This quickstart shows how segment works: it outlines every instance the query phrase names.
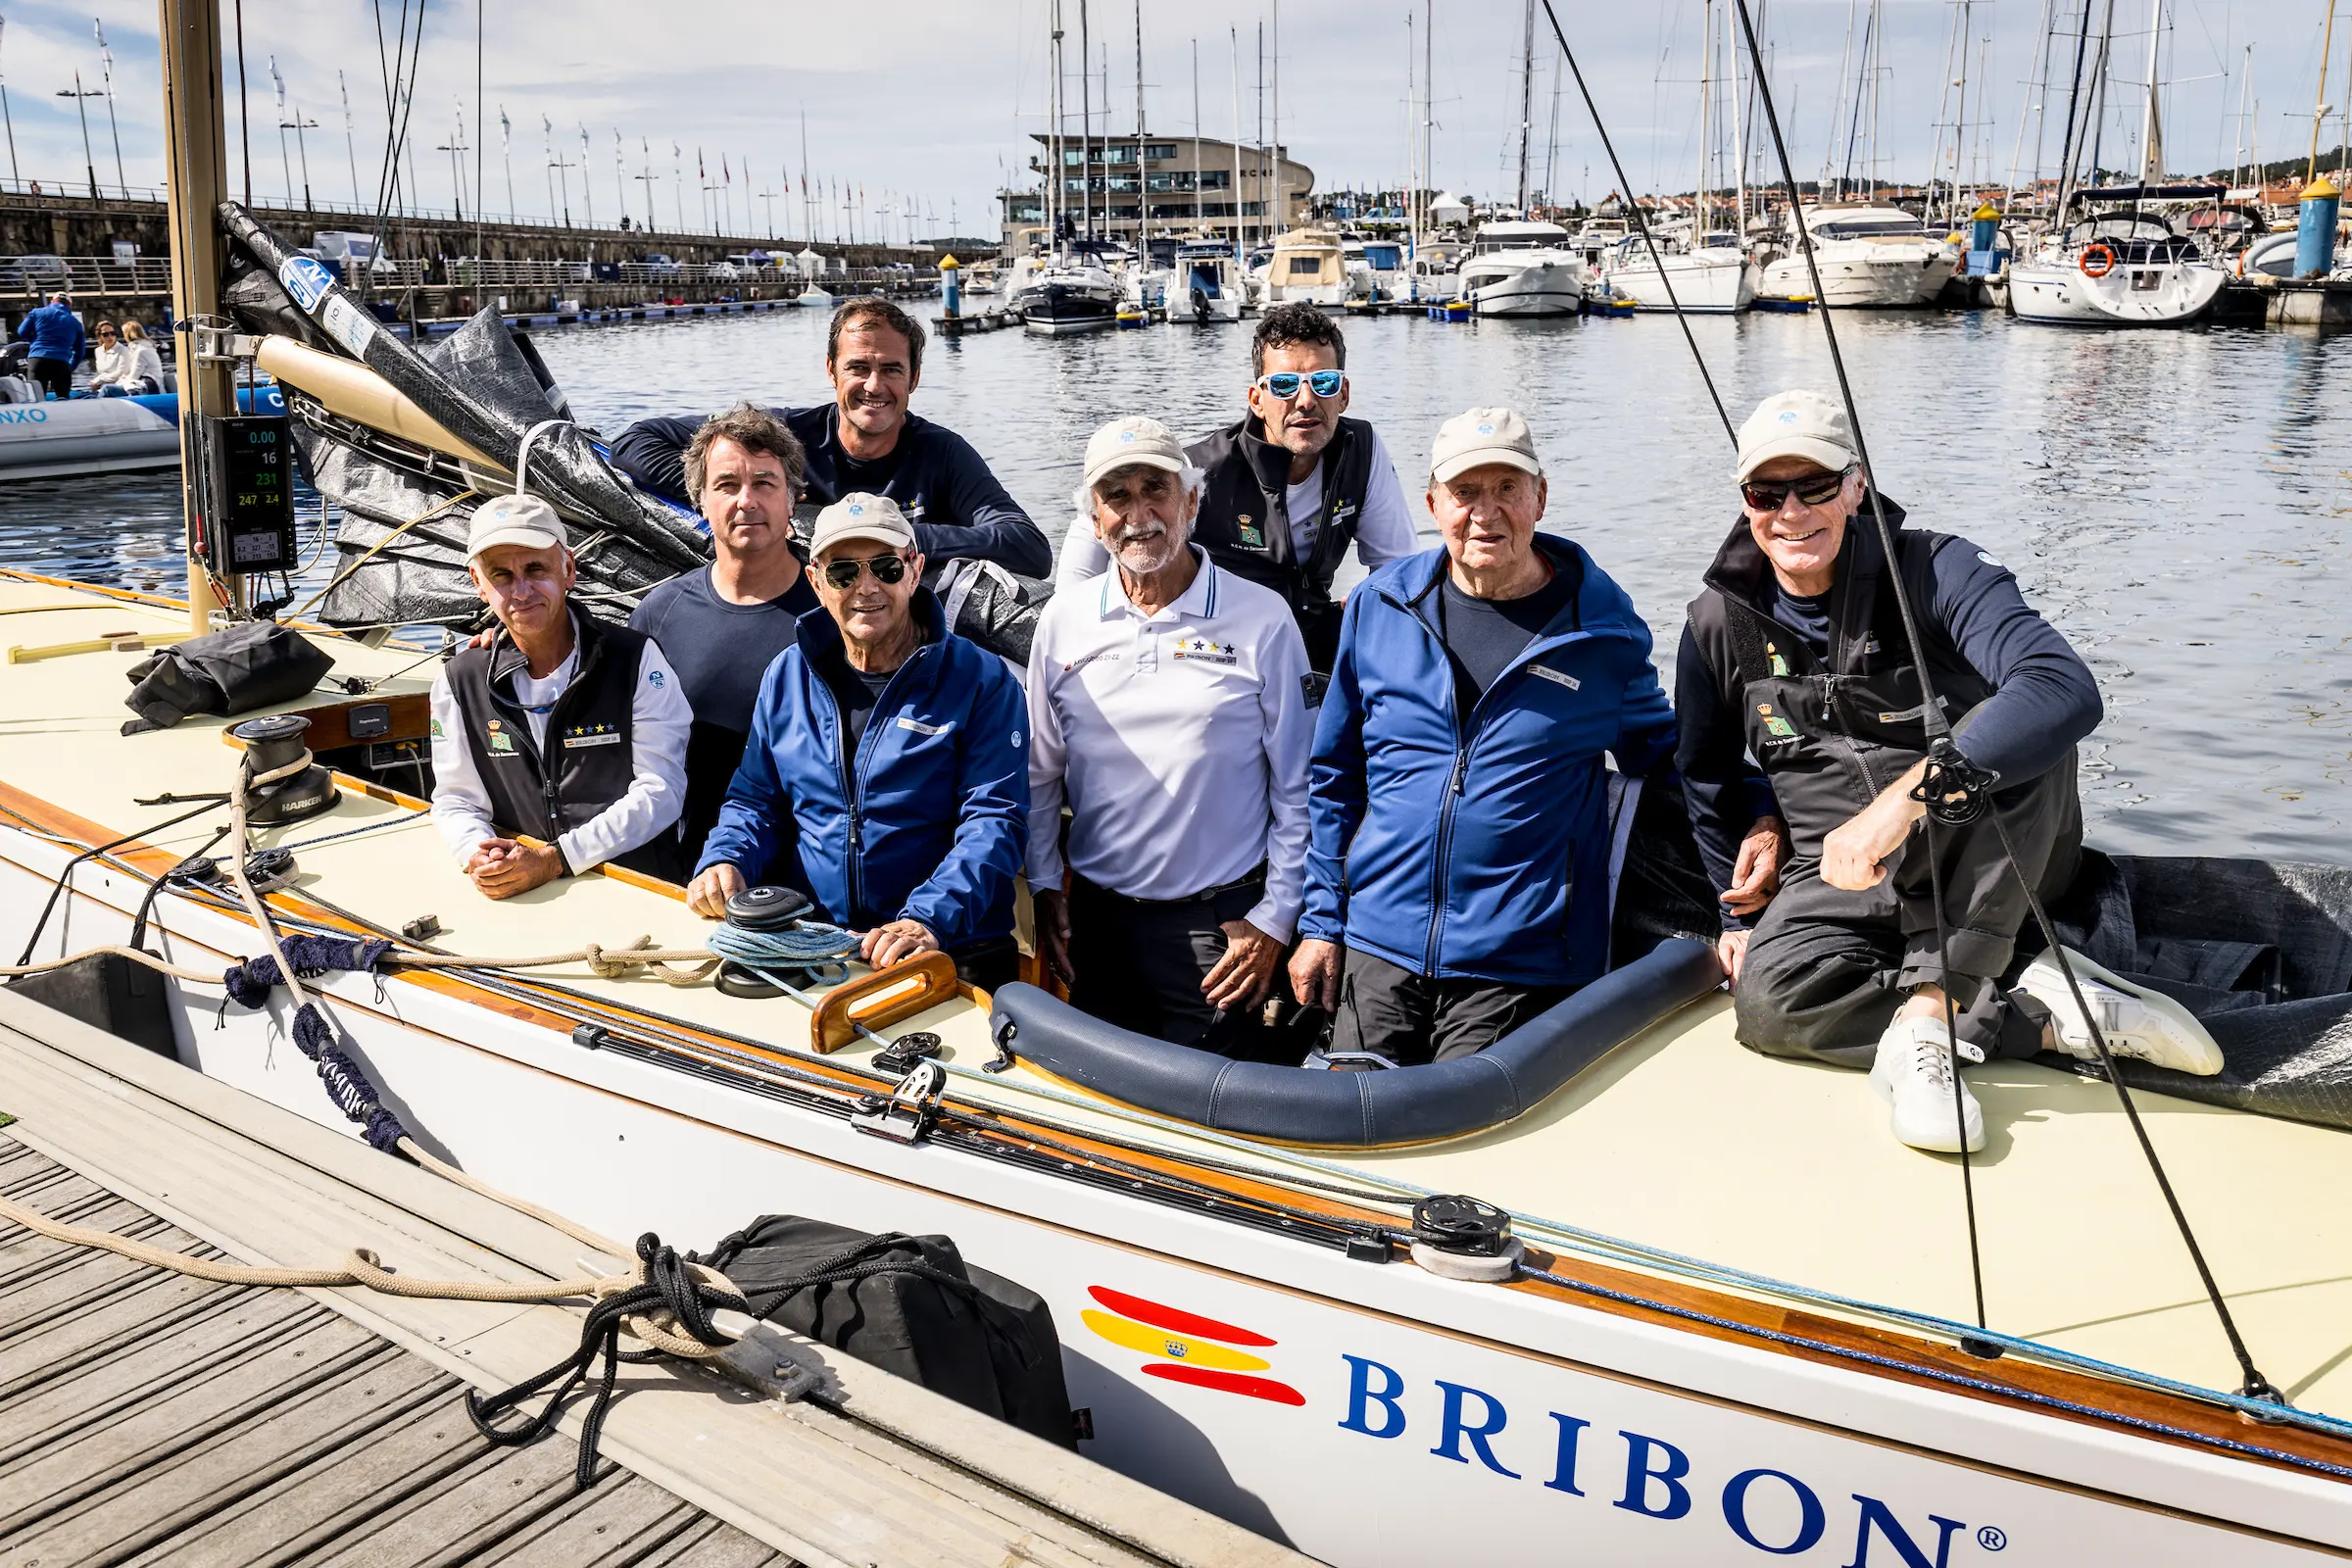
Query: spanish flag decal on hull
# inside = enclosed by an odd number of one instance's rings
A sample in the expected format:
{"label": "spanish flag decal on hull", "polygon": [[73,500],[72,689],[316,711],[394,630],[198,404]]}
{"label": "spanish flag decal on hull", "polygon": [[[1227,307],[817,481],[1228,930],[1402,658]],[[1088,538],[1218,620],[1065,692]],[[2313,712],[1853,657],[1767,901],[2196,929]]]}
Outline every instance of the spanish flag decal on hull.
{"label": "spanish flag decal on hull", "polygon": [[1104,1310],[1084,1309],[1080,1317],[1089,1329],[1106,1342],[1151,1356],[1168,1358],[1145,1363],[1144,1374],[1185,1384],[1296,1406],[1305,1404],[1304,1396],[1289,1385],[1260,1375],[1272,1364],[1250,1350],[1273,1347],[1277,1342],[1263,1334],[1098,1285],[1089,1293]]}

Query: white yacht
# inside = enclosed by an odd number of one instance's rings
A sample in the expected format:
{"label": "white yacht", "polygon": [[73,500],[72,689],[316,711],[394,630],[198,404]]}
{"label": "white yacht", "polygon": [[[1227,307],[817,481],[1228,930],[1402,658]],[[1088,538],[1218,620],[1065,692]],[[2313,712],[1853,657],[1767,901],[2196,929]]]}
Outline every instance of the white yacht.
{"label": "white yacht", "polygon": [[1268,304],[1306,303],[1327,310],[1338,310],[1370,286],[1367,278],[1360,281],[1349,272],[1345,245],[1339,235],[1329,230],[1309,228],[1286,231],[1275,243],[1267,274]]}
{"label": "white yacht", "polygon": [[1240,266],[1229,247],[1221,243],[1183,246],[1178,254],[1173,279],[1166,291],[1165,305],[1170,321],[1237,321],[1241,317],[1247,291]]}
{"label": "white yacht", "polygon": [[[2179,326],[2198,321],[2209,312],[2230,274],[2202,254],[2195,241],[2156,214],[2125,208],[2081,218],[2028,258],[2013,261],[2009,270],[2008,309],[2021,319],[2056,324],[2106,326]],[[2136,197],[2135,191],[2098,193],[2097,200]]]}
{"label": "white yacht", "polygon": [[1601,272],[1602,280],[1639,310],[1680,310],[1694,314],[1732,314],[1746,309],[1758,292],[1758,271],[1731,232],[1711,232],[1698,236],[1699,244],[1660,242],[1658,257],[1653,260],[1649,247],[1638,233],[1619,240]]}
{"label": "white yacht", "polygon": [[1018,272],[1007,305],[1021,317],[1025,330],[1043,335],[1064,335],[1113,326],[1123,291],[1119,280],[1093,256],[1080,253],[1064,253]]}
{"label": "white yacht", "polygon": [[[1959,266],[1959,253],[1942,239],[1930,233],[1919,219],[1897,207],[1861,202],[1805,205],[1801,219],[1812,239],[1824,303],[1839,308],[1922,308],[1932,304]],[[1782,253],[1762,267],[1760,292],[1777,296],[1811,296],[1817,291],[1792,224],[1785,224],[1778,248]]]}
{"label": "white yacht", "polygon": [[1580,315],[1592,275],[1582,255],[1572,247],[1567,230],[1558,224],[1541,221],[1503,220],[1487,222],[1478,231],[1472,253],[1459,268],[1459,297],[1471,300],[1474,312],[1481,317],[1547,317]]}

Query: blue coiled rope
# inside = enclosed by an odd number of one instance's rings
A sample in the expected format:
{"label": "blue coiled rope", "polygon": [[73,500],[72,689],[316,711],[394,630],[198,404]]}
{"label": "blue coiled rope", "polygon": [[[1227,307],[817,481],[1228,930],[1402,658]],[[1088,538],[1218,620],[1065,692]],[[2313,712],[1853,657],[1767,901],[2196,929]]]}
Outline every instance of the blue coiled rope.
{"label": "blue coiled rope", "polygon": [[798,970],[803,984],[828,983],[847,974],[846,959],[858,954],[859,938],[842,927],[805,919],[778,931],[754,931],[731,925],[717,926],[706,940],[710,952],[748,969],[789,977]]}

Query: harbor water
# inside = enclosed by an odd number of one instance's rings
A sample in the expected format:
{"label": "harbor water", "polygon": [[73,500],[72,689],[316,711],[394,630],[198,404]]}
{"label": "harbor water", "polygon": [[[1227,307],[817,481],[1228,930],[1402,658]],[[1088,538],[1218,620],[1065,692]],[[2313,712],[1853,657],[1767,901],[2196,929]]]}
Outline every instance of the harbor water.
{"label": "harbor water", "polygon": [[[2092,842],[2111,851],[2343,860],[2352,835],[2352,340],[2255,331],[2067,332],[1984,314],[1840,316],[1840,335],[1881,483],[1920,526],[1962,533],[2016,570],[2027,594],[2084,654],[2100,681],[2108,716],[2083,751],[2083,794]],[[1525,411],[1552,473],[1546,527],[1576,538],[1626,587],[1658,635],[1660,666],[1670,667],[1687,602],[1736,515],[1727,434],[1672,319],[1445,324],[1401,317],[1348,322],[1351,413],[1376,422],[1418,509],[1429,439],[1442,419],[1471,405],[1508,402]],[[914,410],[966,435],[1057,544],[1067,525],[1084,436],[1109,416],[1150,413],[1190,437],[1237,416],[1249,375],[1246,322],[1042,341],[1008,331],[929,344]],[[823,400],[824,316],[813,312],[549,331],[538,342],[581,418],[610,434],[644,415],[712,410],[740,398],[795,406]],[[12,566],[177,593],[178,484],[172,475],[25,483],[0,489],[0,560]],[[1820,322],[1808,316],[1694,319],[1690,326],[1733,419],[1775,389],[1834,385]],[[331,551],[307,575],[322,583]]]}

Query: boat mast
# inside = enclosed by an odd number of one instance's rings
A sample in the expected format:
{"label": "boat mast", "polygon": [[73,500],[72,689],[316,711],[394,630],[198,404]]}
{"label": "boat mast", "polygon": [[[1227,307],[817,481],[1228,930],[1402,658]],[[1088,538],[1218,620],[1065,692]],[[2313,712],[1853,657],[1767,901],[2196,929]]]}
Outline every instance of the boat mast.
{"label": "boat mast", "polygon": [[[1850,0],[1846,31],[1828,135],[1825,142],[1825,156],[1817,199],[1830,201],[1837,157],[1836,121],[1844,117],[1844,95],[1852,68],[1855,18],[1859,7],[1859,0]],[[1842,195],[1843,184],[1841,178],[1837,181],[1837,194]],[[1847,160],[1850,167],[1850,135]]]}
{"label": "boat mast", "polygon": [[1193,175],[1196,197],[1195,232],[1201,232],[1203,214],[1201,186],[1201,158],[1200,77],[1198,37],[1192,39],[1193,66],[1194,134]]}
{"label": "boat mast", "polygon": [[1700,249],[1707,224],[1708,193],[1708,168],[1711,154],[1713,76],[1717,44],[1715,0],[1702,0],[1702,33],[1698,149],[1698,170],[1690,233],[1686,247],[1691,250]]}
{"label": "boat mast", "polygon": [[2090,26],[2091,0],[2083,0],[2063,142],[2059,181],[2051,216],[2054,224],[2061,224],[2071,200],[2076,163],[2079,157],[2078,124],[2085,57]]}
{"label": "boat mast", "polygon": [[[1135,11],[1135,50],[1136,68],[1135,174],[1137,197],[1137,250],[1139,266],[1147,263],[1150,205],[1144,154],[1146,128],[1141,0],[1137,0]],[[1106,192],[1106,217],[1108,204]]]}
{"label": "boat mast", "polygon": [[2036,145],[2034,174],[2036,181],[2043,139],[2044,108],[2048,83],[2048,65],[2052,40],[2051,16],[2053,0],[2043,0],[2036,29],[2039,53],[2034,76],[2029,81],[2027,94],[2021,105],[2017,136],[2014,143],[2011,171],[2005,193],[2004,209],[2014,203],[2021,171],[2024,131],[2030,114],[2035,124]]}
{"label": "boat mast", "polygon": [[1430,193],[1434,193],[1434,0],[1425,0],[1422,34],[1423,46],[1421,142],[1421,186],[1417,194],[1421,203],[1421,224],[1426,226]]}
{"label": "boat mast", "polygon": [[[227,195],[226,153],[220,69],[222,54],[218,0],[161,0],[161,49],[166,136],[170,263],[175,322],[189,323],[218,314],[222,253],[216,211]],[[207,417],[234,412],[232,369],[227,363],[201,361],[193,331],[178,340],[180,460],[190,628],[200,634],[209,630],[217,603],[203,559],[202,532],[204,467],[200,457]]]}
{"label": "boat mast", "polygon": [[2159,50],[2163,32],[2164,0],[2151,0],[2150,35],[2146,74],[2146,96],[2141,133],[2142,164],[2140,181],[2143,188],[2161,182],[2164,176],[2164,161],[2159,97]]}
{"label": "boat mast", "polygon": [[1534,0],[1527,0],[1524,9],[1522,92],[1517,200],[1520,216],[1523,220],[1528,216],[1532,123],[1532,96],[1534,30]]}
{"label": "boat mast", "polygon": [[1082,225],[1084,238],[1090,241],[1094,238],[1094,205],[1091,200],[1094,159],[1091,108],[1091,81],[1092,60],[1088,0],[1079,0],[1081,42],[1081,161]]}
{"label": "boat mast", "polygon": [[1271,57],[1271,111],[1272,152],[1271,190],[1275,223],[1274,232],[1278,237],[1287,225],[1287,209],[1280,167],[1282,160],[1279,85],[1280,66],[1279,25],[1280,0],[1271,0],[1270,10]]}
{"label": "boat mast", "polygon": [[2327,108],[2326,97],[2334,12],[2334,0],[2329,0],[2324,32],[2319,82],[2314,109],[2306,185],[2316,180],[2316,157],[2322,122]]}
{"label": "boat mast", "polygon": [[1235,261],[1239,269],[1244,261],[1242,134],[1244,129],[1239,85],[1238,26],[1229,25],[1232,65],[1233,138],[1232,143],[1232,235]]}
{"label": "boat mast", "polygon": [[[1742,106],[1739,90],[1740,50],[1737,39],[1729,36],[1728,24],[1726,43],[1729,54],[1729,74],[1732,86],[1731,101],[1734,133],[1735,247],[1743,249],[1746,242],[1748,216],[1747,205],[1745,122],[1752,103],[1753,80],[1761,63],[1749,60],[1750,98],[1748,106]],[[1760,37],[1763,24],[1763,6],[1759,0],[1757,21]]]}

